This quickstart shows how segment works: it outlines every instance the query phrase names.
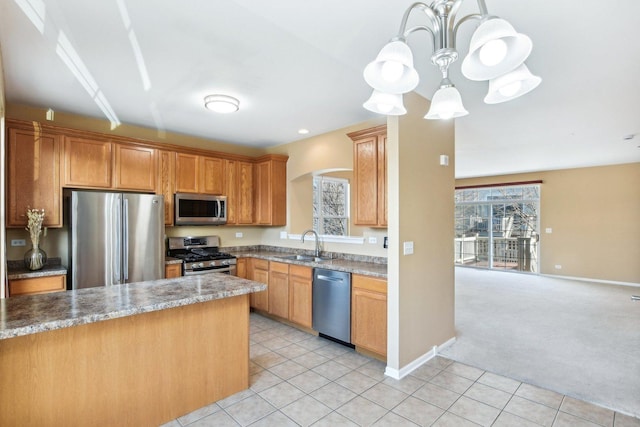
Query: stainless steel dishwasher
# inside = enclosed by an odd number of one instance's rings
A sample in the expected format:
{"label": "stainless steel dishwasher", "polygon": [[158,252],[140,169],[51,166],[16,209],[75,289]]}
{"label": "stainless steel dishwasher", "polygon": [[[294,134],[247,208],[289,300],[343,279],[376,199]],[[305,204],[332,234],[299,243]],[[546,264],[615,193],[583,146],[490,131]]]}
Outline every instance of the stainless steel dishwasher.
{"label": "stainless steel dishwasher", "polygon": [[318,331],[321,335],[341,341],[350,344],[351,340],[350,334],[351,328],[350,322],[351,318],[351,280],[350,273],[341,272],[332,270],[315,268],[314,271],[313,283],[312,324],[314,330]]}

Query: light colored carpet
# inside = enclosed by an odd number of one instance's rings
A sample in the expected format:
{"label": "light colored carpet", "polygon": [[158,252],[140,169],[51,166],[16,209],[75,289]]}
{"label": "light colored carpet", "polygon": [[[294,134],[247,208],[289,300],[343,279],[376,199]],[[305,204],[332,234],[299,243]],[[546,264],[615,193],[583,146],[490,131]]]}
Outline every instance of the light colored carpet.
{"label": "light colored carpet", "polygon": [[493,372],[635,416],[640,418],[640,302],[630,300],[631,294],[640,295],[640,287],[619,286],[523,274],[456,267],[456,326],[457,338],[454,344],[441,352],[443,356]]}

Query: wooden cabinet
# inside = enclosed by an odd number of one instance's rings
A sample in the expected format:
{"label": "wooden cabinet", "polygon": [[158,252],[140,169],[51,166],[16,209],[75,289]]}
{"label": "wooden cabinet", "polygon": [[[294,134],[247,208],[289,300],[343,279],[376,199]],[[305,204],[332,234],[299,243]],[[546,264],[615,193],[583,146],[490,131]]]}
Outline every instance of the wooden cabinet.
{"label": "wooden cabinet", "polygon": [[198,182],[200,178],[199,169],[200,166],[199,157],[200,156],[182,153],[176,153],[175,160],[175,192],[198,193]]}
{"label": "wooden cabinet", "polygon": [[177,152],[175,160],[175,192],[212,194],[219,195],[224,194],[224,160],[220,158],[201,156]]}
{"label": "wooden cabinet", "polygon": [[156,149],[132,145],[114,144],[115,157],[114,168],[115,188],[122,190],[143,191],[147,191],[152,192],[156,190]]}
{"label": "wooden cabinet", "polygon": [[64,146],[64,161],[63,186],[74,187],[97,188],[112,188],[112,183],[111,177],[112,171],[112,143],[107,141],[95,140],[77,137],[65,137]]}
{"label": "wooden cabinet", "polygon": [[[269,261],[254,258],[250,258],[247,266],[248,268],[248,278],[251,280],[269,285]],[[261,292],[255,292],[250,294],[250,307],[267,312],[269,309],[269,294],[268,289]]]}
{"label": "wooden cabinet", "polygon": [[66,289],[66,275],[56,275],[43,277],[20,279],[14,279],[8,281],[9,296],[41,294],[54,292],[65,291]]}
{"label": "wooden cabinet", "polygon": [[157,165],[156,169],[157,173],[157,179],[156,177],[157,186],[155,191],[157,195],[164,195],[164,214],[165,220],[164,222],[166,226],[172,226],[174,223],[174,187],[175,165],[175,152],[162,150],[158,150],[157,155]]}
{"label": "wooden cabinet", "polygon": [[226,175],[225,186],[225,194],[227,197],[227,224],[249,225],[253,223],[253,164],[249,162],[230,160],[225,160],[225,171]]}
{"label": "wooden cabinet", "polygon": [[236,268],[236,276],[240,278],[248,278],[247,273],[247,259],[245,258],[239,258],[235,261],[237,261]]}
{"label": "wooden cabinet", "polygon": [[182,275],[182,263],[178,263],[180,264],[171,264],[165,265],[165,278],[172,278],[181,277]]}
{"label": "wooden cabinet", "polygon": [[387,206],[386,133],[386,124],[369,129],[348,134],[354,143],[354,224],[375,227],[387,227]]}
{"label": "wooden cabinet", "polygon": [[387,348],[387,284],[386,280],[352,273],[352,293],[351,334],[352,344],[386,358]]}
{"label": "wooden cabinet", "polygon": [[28,220],[26,214],[27,208],[45,209],[44,227],[62,227],[62,219],[60,172],[61,136],[41,131],[36,127],[32,130],[8,128],[7,159],[7,206],[6,227],[26,227]]}
{"label": "wooden cabinet", "polygon": [[286,225],[286,166],[287,156],[265,156],[256,163],[254,180],[255,198],[255,223],[258,225]]}
{"label": "wooden cabinet", "polygon": [[269,262],[269,280],[268,284],[269,304],[268,312],[276,316],[286,319],[289,317],[289,265],[285,263],[275,262]]}
{"label": "wooden cabinet", "polygon": [[224,191],[224,177],[225,171],[223,159],[210,157],[200,157],[200,180],[198,188],[198,192],[208,194],[223,195]]}
{"label": "wooden cabinet", "polygon": [[289,320],[306,328],[312,328],[312,291],[313,269],[309,267],[296,265],[289,265]]}

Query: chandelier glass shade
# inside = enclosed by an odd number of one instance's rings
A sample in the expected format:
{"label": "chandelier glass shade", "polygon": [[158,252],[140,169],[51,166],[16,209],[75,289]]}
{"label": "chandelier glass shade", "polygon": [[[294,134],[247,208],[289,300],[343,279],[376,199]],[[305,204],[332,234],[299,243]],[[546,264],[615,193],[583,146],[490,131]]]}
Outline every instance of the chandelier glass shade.
{"label": "chandelier glass shade", "polygon": [[[504,102],[528,93],[540,84],[541,78],[531,74],[524,63],[532,51],[532,42],[528,36],[518,33],[510,23],[488,13],[484,0],[476,0],[480,13],[467,15],[457,20],[458,9],[465,0],[434,0],[431,5],[419,2],[413,4],[405,11],[398,34],[383,47],[375,59],[364,68],[364,79],[373,89],[373,95],[362,105],[368,110],[387,115],[401,115],[406,113],[402,100],[402,95],[415,89],[419,83],[419,75],[413,64],[413,54],[407,43],[408,36],[415,32],[424,31],[430,33],[433,50],[430,61],[440,70],[443,79],[431,102],[431,107],[425,119],[443,119],[461,117],[468,114],[462,103],[461,95],[448,78],[449,66],[459,58],[456,43],[457,31],[460,25],[471,20],[478,20],[480,24],[471,37],[468,54],[462,62],[461,71],[466,78],[475,81],[489,81],[489,91],[484,100],[489,104]],[[409,18],[415,12],[427,20],[425,25],[407,26]]]}

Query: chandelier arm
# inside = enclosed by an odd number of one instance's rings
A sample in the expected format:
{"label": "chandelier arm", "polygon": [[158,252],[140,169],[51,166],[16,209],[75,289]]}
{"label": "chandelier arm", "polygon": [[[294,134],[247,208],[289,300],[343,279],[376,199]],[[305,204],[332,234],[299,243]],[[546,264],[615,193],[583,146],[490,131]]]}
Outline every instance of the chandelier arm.
{"label": "chandelier arm", "polygon": [[489,15],[488,10],[486,5],[485,0],[477,0],[477,4],[479,9],[480,9],[480,13],[482,17]]}
{"label": "chandelier arm", "polygon": [[481,21],[487,17],[489,15],[474,14],[470,14],[460,19],[455,25],[453,30],[454,38],[454,39],[457,38],[457,33],[460,26],[464,23],[470,20],[479,20]]}
{"label": "chandelier arm", "polygon": [[436,15],[432,8],[426,4],[422,2],[416,2],[411,5],[405,12],[403,16],[398,34],[399,37],[407,33],[406,28],[408,19],[410,15],[413,10],[418,9],[422,10],[428,18],[433,28],[431,32],[432,34],[437,33],[440,29],[440,25]]}
{"label": "chandelier arm", "polygon": [[431,34],[432,48],[435,52],[436,35],[435,35],[433,30],[430,28],[426,26],[416,26],[408,29],[402,34],[402,37],[398,37],[394,39],[401,39],[406,40],[406,37],[413,33],[421,30],[426,31]]}

